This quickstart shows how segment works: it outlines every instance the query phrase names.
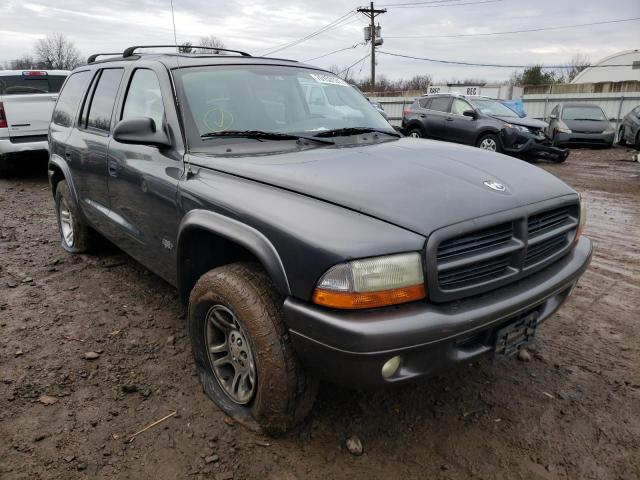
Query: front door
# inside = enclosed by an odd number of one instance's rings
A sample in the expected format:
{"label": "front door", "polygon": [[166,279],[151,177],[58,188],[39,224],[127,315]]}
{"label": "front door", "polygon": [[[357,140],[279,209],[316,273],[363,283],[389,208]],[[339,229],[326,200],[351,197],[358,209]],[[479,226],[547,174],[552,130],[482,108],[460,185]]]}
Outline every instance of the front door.
{"label": "front door", "polygon": [[[183,170],[181,141],[177,132],[167,132],[174,143],[174,147],[164,148],[154,146],[125,144],[111,139],[108,154],[108,181],[111,218],[115,225],[118,245],[149,268],[172,283],[175,277],[176,249],[179,220],[177,204],[177,189]],[[177,116],[172,102],[166,102],[173,98],[167,77],[161,87],[160,76],[167,76],[166,72],[143,68],[137,68],[131,72],[127,80],[128,86],[124,99],[118,107],[118,120],[145,117],[153,119],[157,128],[168,129],[166,115]]]}

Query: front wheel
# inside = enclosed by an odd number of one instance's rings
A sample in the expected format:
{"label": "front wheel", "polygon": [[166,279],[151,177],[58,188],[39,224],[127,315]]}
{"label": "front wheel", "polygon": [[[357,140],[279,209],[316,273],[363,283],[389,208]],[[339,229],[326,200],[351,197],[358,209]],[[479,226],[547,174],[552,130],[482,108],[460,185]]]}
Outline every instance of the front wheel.
{"label": "front wheel", "polygon": [[500,140],[496,135],[492,134],[485,134],[478,139],[476,146],[481,149],[498,153],[502,152],[502,148]]}
{"label": "front wheel", "polygon": [[618,144],[621,146],[625,146],[627,142],[626,141],[624,137],[624,128],[622,125],[619,130],[618,137]]}
{"label": "front wheel", "polygon": [[253,430],[261,430],[269,434],[282,434],[302,421],[311,409],[317,391],[318,381],[305,372],[296,356],[283,320],[282,301],[267,274],[257,264],[235,263],[211,270],[199,279],[190,295],[189,308],[189,329],[196,368],[205,392],[223,412]]}

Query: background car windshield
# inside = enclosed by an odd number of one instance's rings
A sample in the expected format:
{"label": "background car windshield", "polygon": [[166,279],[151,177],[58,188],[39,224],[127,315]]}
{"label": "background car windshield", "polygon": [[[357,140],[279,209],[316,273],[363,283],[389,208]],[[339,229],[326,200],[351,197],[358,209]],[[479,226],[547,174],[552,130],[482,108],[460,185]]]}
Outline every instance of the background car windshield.
{"label": "background car windshield", "polygon": [[332,129],[351,127],[367,127],[394,131],[388,122],[375,110],[361,93],[335,75],[315,70],[295,67],[259,65],[244,66],[214,66],[178,69],[175,76],[180,93],[186,101],[181,102],[189,136],[193,144],[199,143],[201,135],[213,132],[256,130],[309,135]]}
{"label": "background car windshield", "polygon": [[596,107],[566,107],[563,109],[562,118],[565,120],[591,120],[598,121],[607,120],[603,112],[600,108]]}
{"label": "background car windshield", "polygon": [[500,102],[494,100],[486,99],[469,99],[472,105],[476,107],[482,114],[491,116],[512,117],[517,118],[518,116],[515,112]]}

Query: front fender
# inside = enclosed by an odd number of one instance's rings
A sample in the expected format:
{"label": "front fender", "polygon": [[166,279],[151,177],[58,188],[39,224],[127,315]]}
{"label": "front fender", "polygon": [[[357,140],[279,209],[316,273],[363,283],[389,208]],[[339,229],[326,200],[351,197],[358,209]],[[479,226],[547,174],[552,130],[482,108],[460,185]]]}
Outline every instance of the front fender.
{"label": "front fender", "polygon": [[[196,209],[189,211],[183,218],[179,227],[177,254],[179,259],[183,258],[185,240],[191,230],[204,230],[238,244],[245,248],[258,258],[274,283],[277,290],[282,294],[289,296],[291,292],[288,280],[283,264],[277,251],[271,242],[260,232],[252,227],[218,213],[206,210]],[[178,261],[178,282],[181,283],[184,276],[184,262]],[[182,284],[177,286],[182,292]]]}

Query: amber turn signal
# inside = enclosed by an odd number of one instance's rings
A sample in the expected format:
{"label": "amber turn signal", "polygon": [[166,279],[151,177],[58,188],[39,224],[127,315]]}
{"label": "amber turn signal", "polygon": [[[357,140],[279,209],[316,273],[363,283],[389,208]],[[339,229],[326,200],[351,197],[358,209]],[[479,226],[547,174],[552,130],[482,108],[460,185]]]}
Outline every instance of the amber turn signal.
{"label": "amber turn signal", "polygon": [[316,288],[313,294],[313,303],[330,308],[343,309],[359,309],[380,307],[394,305],[424,299],[426,295],[424,284],[374,292],[339,292]]}

